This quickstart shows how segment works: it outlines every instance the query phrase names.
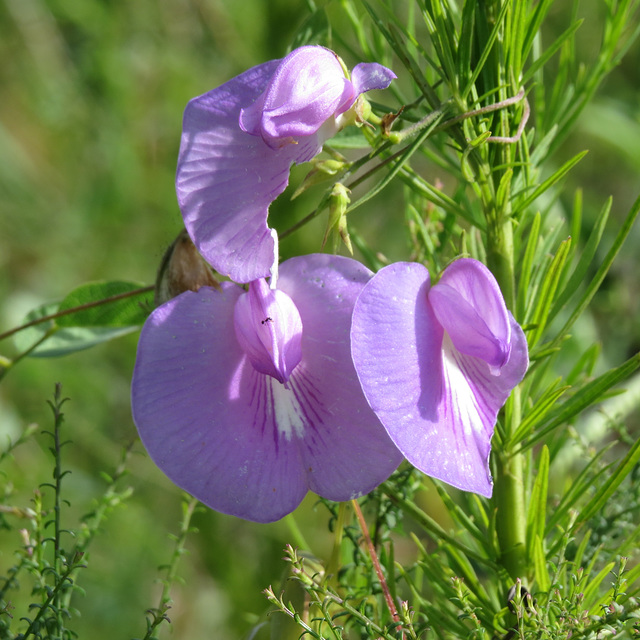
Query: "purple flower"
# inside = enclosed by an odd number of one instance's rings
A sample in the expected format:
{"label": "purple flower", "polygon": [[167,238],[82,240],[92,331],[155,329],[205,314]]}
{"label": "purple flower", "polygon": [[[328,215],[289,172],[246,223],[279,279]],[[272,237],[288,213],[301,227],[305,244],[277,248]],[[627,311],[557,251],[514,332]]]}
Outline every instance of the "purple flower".
{"label": "purple flower", "polygon": [[528,365],[527,342],[522,330],[507,309],[496,280],[486,267],[476,260],[459,259],[448,267],[437,284],[431,287],[427,268],[415,263],[396,263],[382,269],[365,286],[355,305],[351,335],[353,360],[367,400],[398,448],[415,467],[458,488],[491,497],[492,482],[488,463],[491,439],[498,413],[512,390],[523,378]]}
{"label": "purple flower", "polygon": [[262,280],[252,282],[247,290],[228,282],[222,283],[222,292],[204,286],[197,292],[185,292],[155,310],[144,325],[140,339],[132,387],[133,416],[141,438],[153,460],[172,481],[215,510],[260,522],[275,521],[295,509],[309,489],[331,500],[342,501],[367,493],[386,478],[403,459],[365,400],[351,360],[349,337],[353,303],[372,274],[355,260],[320,254],[290,259],[281,265],[277,290],[272,289]]}
{"label": "purple flower", "polygon": [[338,57],[330,50],[317,46],[305,46],[295,50],[282,60],[274,60],[252,68],[221,86],[191,101],[185,110],[176,181],[178,199],[187,230],[201,254],[216,270],[237,282],[248,282],[271,275],[277,265],[278,251],[276,233],[267,226],[268,206],[287,186],[291,164],[309,161],[318,154],[325,140],[354,118],[352,110],[360,94],[369,90],[386,88],[395,76],[390,70],[376,63],[362,63],[356,66],[348,80]]}

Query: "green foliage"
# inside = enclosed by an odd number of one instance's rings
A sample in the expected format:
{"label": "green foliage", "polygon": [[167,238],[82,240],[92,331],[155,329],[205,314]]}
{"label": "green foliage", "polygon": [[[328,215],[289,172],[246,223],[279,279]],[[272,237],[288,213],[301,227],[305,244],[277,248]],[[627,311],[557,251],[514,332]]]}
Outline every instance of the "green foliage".
{"label": "green foliage", "polygon": [[[246,67],[308,42],[331,46],[347,59],[377,61],[392,67],[399,77],[387,92],[371,98],[376,127],[344,132],[325,146],[333,170],[274,203],[271,219],[281,235],[283,255],[320,249],[320,217],[329,215],[336,183],[352,192],[336,228],[351,241],[357,257],[375,270],[394,259],[423,261],[435,277],[454,258],[465,254],[486,262],[496,276],[512,312],[525,329],[531,353],[530,370],[501,413],[493,442],[494,497],[490,500],[459,493],[404,467],[362,501],[371,529],[362,531],[348,505],[305,503],[297,522],[257,528],[197,510],[195,501],[186,497],[169,563],[161,568],[161,595],[144,599],[157,604],[137,613],[145,640],[169,636],[167,625],[209,605],[197,600],[198,585],[207,584],[226,612],[205,631],[240,634],[252,628],[250,638],[502,639],[635,637],[639,632],[640,443],[636,418],[640,335],[632,300],[640,287],[632,245],[640,206],[637,192],[623,197],[601,159],[609,145],[632,164],[634,178],[639,165],[633,109],[598,97],[598,88],[623,64],[626,75],[638,74],[631,51],[639,33],[637,0],[561,3],[550,0],[339,0],[301,4],[252,2],[238,10],[205,2],[188,9],[165,3],[116,4],[4,0],[0,9],[7,72],[25,80],[0,107],[0,175],[7,232],[0,235],[0,251],[27,290],[25,271],[43,274],[32,310],[15,333],[12,356],[0,359],[0,376],[17,368],[3,383],[18,407],[41,380],[20,377],[34,363],[25,356],[55,357],[77,352],[138,330],[154,304],[152,289],[118,279],[77,286],[77,270],[90,277],[150,277],[162,252],[156,247],[175,235],[173,177],[181,111],[186,101]],[[53,477],[38,488],[29,505],[7,471],[0,508],[0,531],[22,536],[19,548],[3,542],[9,566],[0,580],[0,638],[72,638],[93,564],[89,553],[116,507],[137,497],[122,483],[128,468],[141,486],[146,472],[129,445],[90,509],[76,515],[66,496],[72,479],[61,455],[94,459],[119,421],[133,434],[127,403],[133,341],[109,345],[123,362],[114,386],[125,391],[93,421],[105,432],[88,453],[64,446],[60,389],[53,400],[54,427],[43,436],[53,455]],[[193,518],[202,532],[185,601],[172,611],[170,594]],[[141,520],[153,532],[169,498],[163,486],[143,490]],[[260,604],[247,599],[279,572],[273,551],[293,539],[300,548],[287,544],[283,584],[264,590],[271,610],[259,618]],[[0,453],[3,465],[33,443],[36,427],[28,427]],[[612,407],[598,435],[587,431],[589,418]],[[98,250],[83,246],[83,227],[95,223]],[[45,235],[37,228],[57,210],[61,223]],[[104,350],[83,361],[95,376]],[[12,55],[24,37],[33,58]],[[22,112],[38,120],[39,128],[28,134]],[[118,544],[133,545],[133,533],[119,530]],[[182,622],[179,637],[202,637]],[[12,258],[9,236],[27,257]],[[62,256],[71,255],[76,267],[64,272]],[[70,290],[60,304],[40,302]],[[112,379],[100,379],[101,402]],[[58,265],[55,277],[48,274],[47,260]],[[627,396],[628,407],[609,402]],[[369,534],[377,556],[366,551]],[[285,42],[271,37],[286,30]]]}
{"label": "green foliage", "polygon": [[[83,570],[91,569],[90,547],[101,531],[105,521],[115,509],[123,505],[132,496],[132,487],[123,485],[131,453],[131,446],[124,450],[121,459],[112,474],[102,474],[105,487],[102,494],[93,500],[93,507],[72,527],[68,528],[70,504],[66,499],[63,480],[72,472],[63,466],[62,447],[72,447],[71,441],[63,439],[64,416],[62,408],[69,398],[63,398],[60,385],[56,385],[53,400],[49,402],[53,415],[53,430],[43,432],[51,441],[50,452],[53,458],[52,482],[45,482],[35,491],[31,507],[3,507],[0,513],[3,530],[14,531],[16,518],[26,521],[27,526],[19,531],[24,545],[15,552],[15,562],[0,579],[0,638],[23,640],[30,638],[69,639],[79,637],[73,629],[73,620],[79,615],[78,606],[84,593],[80,586]],[[155,629],[169,617],[165,616],[171,605],[170,590],[177,577],[178,562],[184,553],[187,535],[195,530],[189,526],[197,502],[192,498],[186,498],[180,532],[174,539],[175,546],[169,565],[160,568],[165,574],[162,580],[163,588],[159,606],[148,611],[146,640],[156,639]],[[2,452],[2,459],[35,436],[35,428],[29,428]],[[5,484],[3,491],[5,498],[11,498],[11,487]]]}
{"label": "green foliage", "polygon": [[15,339],[16,347],[21,354],[18,359],[26,355],[46,357],[57,357],[92,347],[103,342],[120,337],[139,329],[153,307],[153,288],[126,282],[101,282],[82,285],[70,293],[58,304],[46,304],[30,312],[27,316]]}

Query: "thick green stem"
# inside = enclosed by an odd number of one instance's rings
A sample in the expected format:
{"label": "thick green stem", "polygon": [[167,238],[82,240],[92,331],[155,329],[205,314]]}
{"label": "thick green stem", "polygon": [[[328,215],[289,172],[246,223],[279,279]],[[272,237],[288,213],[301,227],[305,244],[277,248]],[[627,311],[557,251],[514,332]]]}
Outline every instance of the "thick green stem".
{"label": "thick green stem", "polygon": [[487,248],[487,256],[488,266],[498,281],[507,306],[511,310],[515,310],[515,290],[514,257],[512,222],[510,218],[505,218],[504,214],[488,219]]}
{"label": "thick green stem", "polygon": [[[520,420],[520,398],[517,388],[508,402],[510,411],[505,412],[504,429],[501,450],[496,452],[496,470],[494,498],[497,509],[496,526],[500,550],[500,561],[513,579],[520,578],[526,582],[527,575],[526,540],[526,507],[524,493],[524,454],[513,454],[518,444],[513,441],[512,435]],[[511,310],[515,309],[515,291],[514,254],[512,224],[507,205],[504,210],[496,212],[495,217],[488,217],[488,230],[487,255],[490,268],[500,284],[507,305]]]}
{"label": "thick green stem", "polygon": [[500,548],[500,562],[505,568],[513,579],[521,578],[525,583],[527,574],[526,543],[526,516],[523,481],[523,454],[508,456],[501,452],[497,456],[494,498],[497,509],[496,526]]}

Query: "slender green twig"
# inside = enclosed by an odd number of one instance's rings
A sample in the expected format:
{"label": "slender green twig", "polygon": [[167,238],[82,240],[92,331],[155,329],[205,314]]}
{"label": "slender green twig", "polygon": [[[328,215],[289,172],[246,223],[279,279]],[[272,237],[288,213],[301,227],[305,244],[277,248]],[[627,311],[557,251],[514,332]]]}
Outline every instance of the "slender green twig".
{"label": "slender green twig", "polygon": [[56,332],[56,328],[52,328],[44,333],[37,341],[24,351],[22,352],[11,360],[4,362],[0,368],[0,380],[19,362],[26,357]]}
{"label": "slender green twig", "polygon": [[146,612],[151,616],[151,620],[147,620],[147,631],[143,640],[152,640],[155,629],[164,621],[169,621],[167,613],[170,607],[171,598],[170,593],[171,588],[177,577],[178,564],[185,551],[184,547],[187,536],[191,531],[190,522],[198,503],[196,498],[190,497],[183,504],[183,515],[180,530],[178,534],[175,538],[175,544],[170,563],[163,568],[167,571],[165,577],[161,580],[163,587],[158,606],[150,609]]}
{"label": "slender green twig", "polygon": [[393,503],[398,505],[404,512],[415,520],[428,532],[432,535],[433,539],[445,542],[458,549],[464,553],[468,558],[485,566],[495,571],[499,568],[491,559],[481,555],[448,533],[434,520],[423,511],[417,507],[413,501],[405,499],[395,488],[389,481],[382,483],[381,488]]}
{"label": "slender green twig", "polygon": [[49,608],[56,608],[53,602],[60,598],[62,590],[71,586],[73,582],[70,576],[77,569],[84,566],[81,562],[83,554],[79,553],[74,555],[63,574],[60,575],[54,587],[50,591],[43,604],[38,606],[38,612],[33,620],[29,620],[29,625],[24,633],[17,636],[15,640],[25,640],[31,636],[38,638],[41,637],[38,630],[40,620]]}

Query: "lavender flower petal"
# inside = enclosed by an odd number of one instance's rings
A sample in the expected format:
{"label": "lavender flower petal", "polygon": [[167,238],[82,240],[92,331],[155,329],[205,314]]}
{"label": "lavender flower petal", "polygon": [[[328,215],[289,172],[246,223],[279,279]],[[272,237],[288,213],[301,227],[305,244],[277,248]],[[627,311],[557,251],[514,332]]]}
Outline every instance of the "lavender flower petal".
{"label": "lavender flower petal", "polygon": [[206,94],[190,101],[185,111],[176,182],[178,200],[187,230],[201,254],[216,270],[238,282],[246,282],[269,276],[277,263],[278,254],[277,239],[267,225],[268,208],[271,202],[284,191],[288,183],[291,164],[309,161],[319,152],[322,144],[315,133],[275,151],[259,137],[248,134],[239,128],[240,109],[252,103],[262,92],[280,63],[276,60],[255,67]]}
{"label": "lavender flower petal", "polygon": [[440,323],[448,334],[457,350],[463,353],[481,358],[494,367],[500,367],[508,360],[511,332],[508,311],[496,280],[486,266],[474,259],[459,259],[446,268],[439,282],[429,291],[429,300]]}
{"label": "lavender flower petal", "polygon": [[132,385],[133,416],[143,443],[153,460],[174,483],[218,511],[261,522],[277,520],[293,510],[307,493],[305,473],[300,464],[296,441],[274,427],[275,415],[270,399],[272,378],[258,373],[249,362],[234,337],[234,307],[243,290],[235,285],[223,283],[223,293],[204,287],[197,293],[187,292],[161,306],[152,313],[142,330]]}
{"label": "lavender flower petal", "polygon": [[[512,389],[523,378],[528,362],[526,342],[520,326],[507,314],[511,338],[507,360],[500,369],[479,358],[459,352],[439,321],[430,300],[436,287],[431,288],[427,270],[420,264],[398,263],[382,269],[364,288],[355,306],[352,329],[352,353],[355,366],[367,400],[400,450],[413,465],[427,474],[464,490],[491,496],[492,484],[488,466],[490,443],[498,412]],[[458,274],[454,269],[454,276],[440,281],[458,293],[467,291],[459,285]],[[468,296],[468,300],[480,307],[484,298]],[[444,294],[437,303],[444,306],[448,298]],[[452,321],[450,325],[462,332],[463,328]],[[487,323],[491,328],[497,325],[492,317]],[[449,318],[449,312],[440,310],[440,315]],[[480,333],[481,343],[486,338]],[[467,327],[472,334],[476,329]]]}
{"label": "lavender flower petal", "polygon": [[234,310],[244,291],[236,285],[224,282],[222,294],[204,286],[198,293],[186,292],[155,310],[145,324],[140,339],[132,389],[133,417],[143,442],[156,464],[179,486],[218,511],[261,522],[275,521],[295,509],[309,488],[329,499],[342,500],[363,494],[384,480],[403,459],[365,401],[350,358],[349,335],[351,312],[356,298],[371,273],[354,260],[323,255],[296,258],[281,264],[280,290],[295,303],[302,321],[302,358],[285,385],[255,369],[235,337]]}
{"label": "lavender flower petal", "polygon": [[289,259],[281,265],[278,286],[294,300],[301,316],[304,329],[302,343],[303,359],[292,375],[291,381],[300,388],[300,403],[318,415],[317,427],[308,432],[301,444],[301,456],[306,469],[310,489],[322,496],[337,501],[350,499],[366,493],[386,479],[402,460],[401,455],[368,405],[361,388],[350,356],[350,330],[353,305],[364,284],[371,278],[371,271],[356,261],[348,258],[323,254],[315,254]]}
{"label": "lavender flower petal", "polygon": [[253,135],[260,135],[269,146],[278,148],[292,142],[297,136],[307,136],[317,132],[324,123],[336,113],[348,109],[356,99],[357,95],[335,53],[321,46],[305,46],[294,50],[280,62],[263,95],[252,105],[242,110],[240,116],[240,127]]}
{"label": "lavender flower petal", "polygon": [[187,230],[201,254],[216,270],[237,282],[249,282],[270,275],[276,271],[278,254],[277,237],[267,224],[268,207],[287,187],[291,165],[310,161],[320,150],[323,143],[348,121],[342,114],[352,106],[361,92],[373,88],[385,88],[395,75],[378,64],[360,65],[354,69],[356,85],[348,80],[336,54],[326,49],[314,46],[298,48],[281,61],[275,60],[255,67],[215,89],[191,101],[185,111],[176,182],[178,200]]}
{"label": "lavender flower petal", "polygon": [[234,309],[234,324],[237,339],[252,364],[258,371],[272,376],[282,383],[287,382],[293,370],[301,360],[301,347],[302,325],[299,313],[294,303],[282,290],[272,290],[263,278],[249,284],[249,291],[241,296]]}
{"label": "lavender flower petal", "polygon": [[351,73],[351,81],[357,95],[376,89],[386,89],[394,78],[398,77],[391,70],[378,63],[360,63],[354,67]]}

